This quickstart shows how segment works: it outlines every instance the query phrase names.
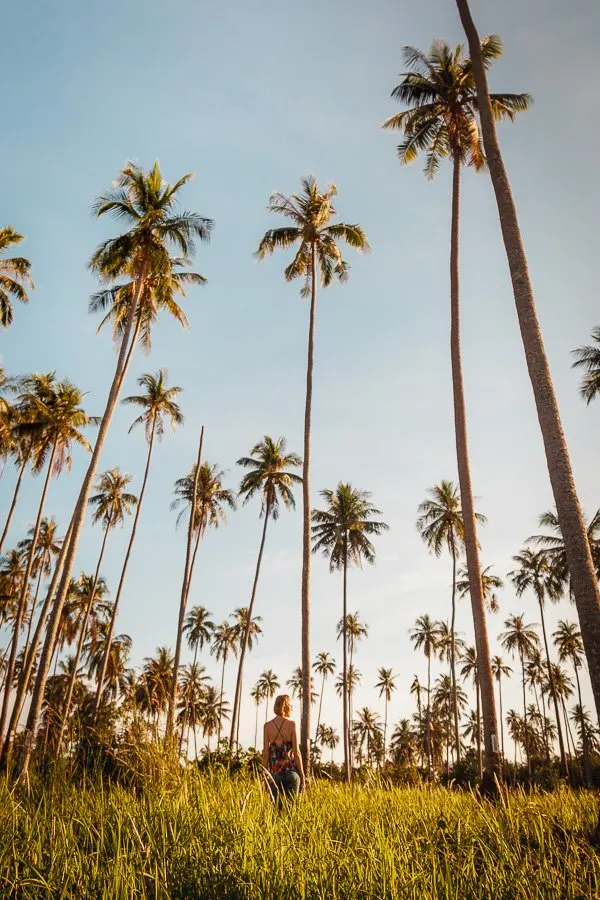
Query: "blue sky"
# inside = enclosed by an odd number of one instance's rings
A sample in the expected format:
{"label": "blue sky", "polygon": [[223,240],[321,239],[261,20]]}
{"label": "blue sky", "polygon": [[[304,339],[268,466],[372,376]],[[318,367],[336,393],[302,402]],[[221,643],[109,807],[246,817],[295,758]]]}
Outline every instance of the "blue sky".
{"label": "blue sky", "polygon": [[[373,249],[369,256],[346,255],[352,266],[349,284],[321,292],[318,305],[313,433],[313,494],[344,479],[371,492],[391,530],[378,541],[378,566],[351,573],[349,604],[370,626],[356,658],[364,679],[354,705],[381,706],[373,689],[378,666],[391,666],[399,677],[390,720],[412,713],[407,688],[414,672],[425,677],[425,661],[411,651],[407,631],[420,613],[448,617],[450,561],[429,556],[415,529],[416,510],[428,487],[455,474],[448,333],[449,172],[428,184],[419,163],[401,170],[396,157],[397,136],[380,131],[380,123],[398,108],[389,96],[402,70],[402,45],[428,46],[432,39],[464,40],[452,0],[305,3],[299,8],[267,0],[257,5],[127,0],[88,4],[48,0],[32,9],[13,3],[4,13],[3,83],[11,87],[2,147],[2,219],[28,236],[22,250],[32,261],[37,290],[0,339],[3,362],[10,373],[54,370],[87,391],[89,412],[101,414],[115,360],[109,333],[95,334],[98,322],[86,312],[89,294],[96,288],[85,263],[100,240],[117,229],[113,222],[92,220],[90,206],[130,157],[147,166],[158,158],[167,180],[195,171],[184,205],[216,220],[213,241],[200,249],[194,266],[210,281],[184,301],[192,328],[186,333],[170,321],[160,322],[150,358],[137,354],[124,392],[133,393],[138,375],[167,366],[171,382],[181,386],[185,426],[158,447],[118,626],[134,638],[132,664],[139,665],[159,644],[174,645],[185,538],[169,508],[174,480],[190,469],[201,423],[206,425],[206,457],[229,470],[227,482],[234,489],[241,477],[234,462],[266,433],[286,436],[291,449],[301,452],[308,305],[282,277],[285,254],[258,265],[251,255],[271,220],[264,209],[272,189],[292,193],[305,173],[337,184],[340,217],[363,225]],[[590,1],[568,10],[559,2],[479,1],[472,6],[481,33],[501,33],[506,53],[491,74],[492,89],[532,92],[536,104],[515,125],[501,127],[502,145],[517,201],[545,338],[581,498],[588,515],[597,507],[598,410],[580,401],[569,355],[597,323],[599,169],[597,108],[600,97],[600,64],[595,53],[600,17]],[[474,489],[489,525],[481,533],[482,560],[504,576],[525,537],[536,531],[538,514],[553,504],[523,355],[489,178],[469,172],[464,177],[461,243],[464,365]],[[270,531],[257,605],[265,631],[247,666],[246,687],[268,666],[285,682],[299,661],[301,522],[299,513],[283,515]],[[248,600],[260,532],[256,503],[232,514],[228,525],[205,537],[190,598],[210,608],[218,622]],[[341,661],[334,630],[341,611],[341,580],[316,558],[312,580],[313,652],[328,648]],[[100,469],[119,466],[140,481],[146,454],[142,432],[127,435],[132,413],[124,408],[115,418]],[[47,508],[65,528],[86,461],[77,453],[72,473],[52,485]],[[501,612],[488,623],[494,638],[508,613],[525,611],[529,621],[540,621],[532,598],[515,599],[509,586],[501,594]],[[40,482],[27,482],[11,537],[19,540],[34,516]],[[102,536],[87,523],[76,571],[93,567]],[[115,590],[127,531],[113,535],[104,575]],[[322,718],[339,727],[340,710],[329,690]],[[15,476],[8,470],[0,482],[0,507],[6,509]],[[458,628],[473,641],[467,604],[460,606]],[[253,737],[253,712],[246,700],[242,738]],[[504,706],[519,704],[518,680],[512,679]],[[575,619],[575,610],[566,602],[548,617]],[[226,694],[233,694],[233,665],[226,680]],[[202,659],[216,676],[214,659]]]}

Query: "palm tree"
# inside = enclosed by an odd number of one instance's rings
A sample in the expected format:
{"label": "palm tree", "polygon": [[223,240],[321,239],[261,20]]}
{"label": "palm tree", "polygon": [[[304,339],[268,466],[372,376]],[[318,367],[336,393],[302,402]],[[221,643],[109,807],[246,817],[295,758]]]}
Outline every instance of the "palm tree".
{"label": "palm tree", "polygon": [[[290,470],[302,466],[302,459],[295,453],[286,453],[287,443],[283,436],[275,440],[266,434],[262,441],[253,446],[249,456],[238,459],[237,464],[248,470],[242,479],[239,492],[245,504],[257,494],[261,501],[260,517],[264,518],[264,522],[250,600],[247,624],[249,629],[252,618],[269,519],[275,520],[279,517],[280,500],[287,509],[295,509],[295,502],[292,490],[293,486],[302,483],[302,478]],[[232,745],[237,738],[241,705],[244,661],[249,639],[249,633],[247,630],[242,637],[232,718],[232,725],[230,741]]]}
{"label": "palm tree", "polygon": [[582,346],[572,351],[576,361],[571,365],[574,368],[584,369],[585,373],[582,379],[580,390],[580,395],[586,402],[589,405],[594,398],[600,393],[600,327],[592,328],[591,339],[599,346],[589,345]]}
{"label": "palm tree", "polygon": [[415,736],[410,726],[409,720],[404,718],[399,721],[395,727],[391,739],[390,746],[393,757],[396,764],[413,765],[415,753]]}
{"label": "palm tree", "polygon": [[501,736],[501,748],[503,760],[505,756],[504,743],[504,726],[502,700],[502,676],[508,677],[512,674],[512,670],[508,665],[504,663],[502,659],[499,655],[495,655],[492,659],[492,671],[494,676],[498,683],[499,701]]}
{"label": "palm tree", "polygon": [[[255,639],[263,632],[260,623],[263,618],[259,616],[251,617],[250,608],[245,607],[241,607],[234,610],[233,617],[236,623],[240,652],[240,656],[244,649],[251,650]],[[239,715],[241,708],[241,699],[238,708],[238,719],[235,729],[235,741],[239,743]],[[234,730],[232,722],[232,734]],[[238,676],[239,674],[239,665],[238,667]]]}
{"label": "palm tree", "polygon": [[203,731],[203,735],[208,737],[208,751],[210,754],[210,744],[211,738],[216,731],[220,734],[222,721],[229,718],[229,705],[223,698],[222,693],[218,694],[216,688],[211,684],[205,691],[200,703],[200,721]]}
{"label": "palm tree", "polygon": [[[579,709],[583,711],[583,707],[579,669],[583,666],[584,652],[581,632],[575,623],[570,623],[564,620],[559,620],[557,629],[553,633],[553,639],[558,652],[559,662],[570,661],[573,667],[576,681],[579,704]],[[589,747],[588,736],[584,719],[580,716],[580,721],[585,780],[589,785],[591,775],[589,757]]]}
{"label": "palm tree", "polygon": [[[127,664],[132,644],[132,639],[128,634],[113,635],[105,673],[105,684],[103,695],[114,701],[118,696],[126,693],[128,673]],[[89,678],[97,680],[102,669],[108,637],[109,620],[102,619],[98,622],[93,634],[84,646],[84,654],[86,658]]]}
{"label": "palm tree", "polygon": [[547,465],[561,529],[564,539],[572,585],[591,678],[597,714],[600,718],[600,591],[586,532],[585,524],[575,485],[570,459],[535,306],[535,300],[515,205],[496,134],[494,107],[488,89],[485,58],[467,0],[456,0],[460,16],[468,40],[485,152],[494,189],[511,278],[519,325],[546,455]]}
{"label": "palm tree", "polygon": [[[347,606],[347,565],[362,565],[363,560],[372,565],[375,561],[375,548],[369,538],[380,534],[389,528],[386,523],[372,519],[381,512],[370,504],[370,492],[355,489],[348,483],[339,482],[335,491],[323,489],[320,494],[327,504],[326,510],[313,510],[312,517],[313,524],[312,531],[314,540],[313,553],[320,552],[329,557],[330,572],[343,569],[343,667],[342,676],[346,685],[348,665]],[[344,689],[343,705],[344,761],[346,779],[350,780],[350,767],[349,696]]]}
{"label": "palm tree", "polygon": [[459,718],[467,704],[467,695],[459,686],[455,691],[450,674],[444,674],[439,676],[434,685],[433,700],[433,715],[439,717],[443,723],[446,740],[446,764],[447,774],[450,775],[450,751],[453,734],[453,715],[455,698],[459,709]]}
{"label": "palm tree", "polygon": [[[186,607],[196,556],[200,541],[209,526],[216,528],[227,521],[225,506],[235,511],[236,503],[233,492],[223,487],[223,478],[226,473],[215,464],[201,463],[203,429],[202,429],[197,462],[188,475],[176,481],[175,488],[175,499],[172,504],[172,509],[184,503],[189,506],[190,513],[186,559],[178,620],[171,700],[169,704],[166,731],[167,738],[172,732],[177,697],[178,675]],[[190,559],[191,539],[195,533],[195,543],[193,553]],[[185,514],[185,508],[180,515]]]}
{"label": "palm tree", "polygon": [[204,606],[198,605],[192,608],[187,615],[183,629],[186,636],[189,648],[194,650],[194,656],[193,663],[196,664],[198,650],[202,650],[205,644],[210,643],[214,632],[215,627],[214,623],[211,619],[212,613],[207,610]]}
{"label": "palm tree", "polygon": [[[29,299],[25,288],[35,289],[30,275],[31,263],[26,258],[20,257],[0,258],[0,325],[7,327],[13,323],[13,308],[11,297],[16,299],[23,303],[27,303]],[[17,244],[23,240],[23,235],[19,234],[12,226],[5,226],[0,229],[0,253]]]}
{"label": "palm tree", "polygon": [[[0,717],[0,741],[4,732],[8,711],[10,693],[18,647],[18,639],[27,606],[27,597],[50,479],[53,473],[57,478],[64,468],[70,466],[70,453],[73,443],[90,450],[90,445],[80,430],[93,423],[82,408],[83,394],[70,382],[56,380],[53,372],[47,375],[36,374],[24,380],[23,406],[27,411],[27,418],[19,426],[34,442],[32,466],[35,472],[47,467],[36,519],[31,538],[17,609],[10,655],[8,660],[6,684]],[[2,751],[2,761],[7,760],[12,744],[12,735],[9,727]]]}
{"label": "palm tree", "polygon": [[[539,518],[540,526],[551,530],[551,534],[545,533],[531,536],[527,542],[541,548],[545,553],[553,576],[560,587],[568,587],[570,595],[572,596],[566,550],[557,515],[554,511],[547,510]],[[595,513],[586,529],[587,536],[595,568],[600,579],[600,509]]]}
{"label": "palm tree", "polygon": [[[291,678],[287,680],[286,685],[291,688],[292,697],[297,696],[301,702],[303,698],[303,675],[301,666],[297,666],[293,671]],[[314,680],[311,674],[310,685],[310,705],[315,705],[318,695],[314,689]],[[339,691],[337,692],[341,695]]]}
{"label": "palm tree", "polygon": [[527,715],[526,692],[526,678],[525,661],[539,645],[539,639],[533,625],[524,623],[524,614],[518,615],[512,614],[504,622],[505,631],[500,636],[502,647],[513,655],[518,655],[521,664],[522,676],[523,708],[524,745],[528,769],[531,775],[531,762],[527,739]]}
{"label": "palm tree", "polygon": [[392,668],[380,667],[377,673],[379,679],[375,686],[379,691],[379,696],[385,698],[384,728],[383,733],[384,752],[387,745],[387,731],[388,705],[393,691],[396,690],[395,677],[392,673]]}
{"label": "palm tree", "polygon": [[258,684],[262,693],[262,696],[265,701],[265,722],[267,721],[269,701],[274,697],[276,692],[279,688],[279,681],[275,673],[270,669],[263,671],[258,681]]}
{"label": "palm tree", "polygon": [[525,736],[526,735],[523,718],[512,709],[508,711],[506,718],[506,723],[508,727],[509,736],[513,739],[514,745],[514,760],[515,772],[517,767],[517,747],[520,742],[525,748],[527,743]]}
{"label": "palm tree", "polygon": [[164,420],[168,419],[173,430],[184,421],[176,400],[182,389],[176,386],[168,387],[166,369],[160,369],[156,375],[144,374],[138,380],[138,384],[144,389],[144,393],[125,397],[122,404],[133,405],[142,410],[141,414],[134,421],[129,430],[143,424],[148,448],[145,470],[117,590],[113,606],[112,615],[105,647],[105,660],[100,670],[96,694],[94,719],[99,709],[108,659],[122,592],[129,561],[135,538],[148,478],[155,438],[160,441],[164,433]]}
{"label": "palm tree", "polygon": [[546,597],[555,603],[560,599],[561,591],[548,560],[547,554],[543,551],[534,551],[529,548],[525,548],[513,558],[519,567],[509,574],[516,591],[517,597],[521,597],[525,591],[532,590],[538,602],[540,613],[550,691],[554,707],[561,764],[564,773],[568,773],[568,767],[560,719],[558,700],[554,687],[550,655],[545,623],[544,608]]}
{"label": "palm tree", "polygon": [[4,459],[11,455],[18,470],[17,478],[11,502],[0,539],[0,553],[3,547],[12,522],[25,472],[31,460],[36,435],[28,428],[25,433],[21,427],[26,420],[30,427],[37,415],[37,405],[32,403],[31,391],[27,389],[32,385],[27,379],[10,379],[5,376],[3,369],[2,374],[2,390],[23,391],[12,405],[8,403],[5,397],[0,397],[0,454]]}
{"label": "palm tree", "polygon": [[[301,179],[301,192],[288,197],[277,192],[270,196],[268,212],[283,215],[291,224],[267,231],[260,242],[256,255],[260,261],[277,250],[299,245],[295,257],[283,272],[288,282],[300,277],[305,281],[300,295],[310,298],[304,428],[303,479],[303,550],[301,600],[302,630],[302,667],[305,697],[310,692],[310,579],[311,523],[310,480],[311,434],[315,319],[318,279],[322,287],[326,287],[336,280],[344,283],[348,277],[349,265],[343,260],[338,244],[342,241],[359,251],[368,252],[370,248],[362,228],[356,224],[332,223],[330,219],[337,214],[331,199],[338,194],[334,183],[324,191],[320,191],[313,176]],[[301,752],[306,765],[310,766],[310,704],[304,704],[301,731]]]}
{"label": "palm tree", "polygon": [[178,720],[181,725],[180,754],[182,749],[184,732],[186,725],[188,729],[188,749],[189,747],[189,730],[192,729],[194,738],[194,754],[197,759],[196,728],[202,724],[202,710],[203,699],[209,679],[204,667],[194,663],[182,666],[179,681],[179,705]]}
{"label": "palm tree", "polygon": [[255,749],[257,748],[258,732],[258,717],[260,705],[264,697],[264,695],[261,683],[258,681],[251,690],[250,695],[255,703],[256,711],[255,726],[254,743],[253,745]]}
{"label": "palm tree", "polygon": [[[348,649],[348,658],[349,660],[348,669],[352,669],[354,655],[358,642],[368,636],[368,626],[360,621],[358,611],[355,613],[348,613],[345,618],[345,633]],[[344,639],[344,619],[340,619],[337,625],[336,631],[338,640]],[[348,697],[348,719],[351,724],[353,716],[352,700],[350,694]],[[349,745],[350,765],[352,771],[353,760],[352,755],[352,745],[351,741]]]}
{"label": "palm tree", "polygon": [[[423,719],[422,712],[421,695],[423,688],[420,683],[417,675],[415,675],[411,683],[410,690],[410,694],[416,696],[417,702],[417,716],[419,729],[419,733],[423,734]],[[420,752],[421,762],[421,766],[423,766],[423,747],[421,742]]]}
{"label": "palm tree", "polygon": [[475,687],[476,699],[476,729],[474,733],[476,738],[477,756],[479,771],[479,777],[482,778],[483,771],[483,767],[481,747],[481,694],[478,659],[475,647],[467,647],[462,656],[460,673],[463,679],[471,678]]}
{"label": "palm tree", "polygon": [[[478,110],[471,62],[460,45],[453,50],[440,40],[433,42],[428,54],[411,47],[405,48],[404,59],[410,70],[392,93],[393,97],[408,105],[408,109],[387,119],[383,127],[402,131],[405,140],[397,149],[402,164],[413,162],[422,151],[426,153],[425,173],[430,180],[434,177],[442,160],[449,159],[453,163],[450,265],[451,334],[451,354],[456,446],[467,565],[469,574],[476,643],[480,662],[486,753],[487,789],[494,790],[493,776],[499,774],[496,716],[484,604],[482,593],[478,545],[469,460],[464,390],[460,344],[459,275],[459,223],[461,170],[464,165],[480,170],[484,168],[485,161],[478,124]],[[525,94],[493,94],[491,100],[496,117],[513,120],[517,112],[527,109],[531,98]],[[488,67],[502,54],[502,45],[496,37],[485,37],[481,45],[481,52]]]}
{"label": "palm tree", "polygon": [[141,709],[146,712],[154,718],[155,732],[158,728],[158,720],[161,713],[167,708],[172,677],[173,667],[173,656],[169,648],[162,646],[157,648],[155,656],[145,658],[143,671],[136,692],[136,700]]}
{"label": "palm tree", "polygon": [[319,729],[321,720],[322,706],[324,692],[326,679],[334,673],[336,665],[335,661],[331,656],[328,651],[321,651],[313,664],[313,669],[322,679],[317,724],[317,733]]}
{"label": "palm tree", "polygon": [[331,750],[331,761],[333,764],[333,756],[335,749],[339,742],[339,736],[336,731],[333,727],[327,727],[324,733],[323,743]]}
{"label": "palm tree", "polygon": [[[59,556],[63,541],[57,534],[57,524],[54,517],[41,519],[37,543],[34,553],[32,572],[32,577],[37,577],[36,588],[32,600],[31,609],[27,615],[28,621],[28,626],[24,649],[26,654],[28,649],[31,633],[31,628],[37,607],[42,580],[49,577],[52,570],[52,561]],[[28,533],[28,537],[18,543],[18,550],[27,557],[33,541],[34,529],[30,528]]]}
{"label": "palm tree", "polygon": [[542,709],[540,707],[538,688],[542,686],[547,675],[546,667],[547,663],[542,656],[541,650],[538,647],[530,652],[526,665],[526,682],[529,687],[533,689],[538,716],[538,720],[542,727],[542,732],[546,754],[546,758],[549,763],[550,759],[550,746],[548,729],[545,727],[548,720],[546,716],[545,697],[544,692],[541,693]]}
{"label": "palm tree", "polygon": [[[215,656],[217,660],[222,659],[222,667],[220,697],[224,696],[224,689],[225,667],[230,654],[237,658],[239,645],[239,629],[226,620],[214,629],[212,639],[211,651]],[[221,727],[221,722],[219,722],[217,743],[220,743]]]}
{"label": "palm tree", "polygon": [[[125,293],[129,296],[115,371],[91,459],[78,496],[73,515],[71,537],[64,561],[62,577],[49,623],[25,731],[21,771],[27,772],[31,756],[31,737],[36,732],[52,650],[73,570],[89,497],[101,454],[143,320],[141,313],[147,297],[154,298],[152,287],[156,282],[163,295],[162,307],[170,308],[170,301],[176,289],[170,276],[173,268],[168,249],[175,245],[181,253],[183,262],[194,253],[194,239],[209,240],[212,221],[196,214],[177,210],[177,194],[192,176],[187,174],[172,186],[164,181],[157,162],[149,172],[130,162],[121,173],[114,188],[99,198],[94,205],[94,212],[97,217],[107,214],[128,222],[129,231],[103,242],[91,257],[90,268],[106,284],[113,285],[126,277],[129,282],[117,288],[115,298]],[[199,278],[188,272],[180,276],[178,288],[181,293],[186,283],[199,282]]]}
{"label": "palm tree", "polygon": [[409,631],[410,639],[416,650],[423,650],[427,660],[427,700],[426,723],[426,747],[428,771],[428,778],[431,778],[432,753],[431,740],[431,658],[436,655],[440,632],[439,623],[432,620],[427,613],[417,618],[414,628]]}
{"label": "palm tree", "polygon": [[[491,613],[496,613],[499,609],[499,602],[495,591],[503,588],[504,584],[503,580],[498,576],[491,573],[491,566],[487,566],[481,570],[482,591],[487,610]],[[461,599],[469,595],[470,592],[467,568],[463,567],[458,571],[458,579],[456,587],[459,595]]]}
{"label": "palm tree", "polygon": [[367,765],[371,765],[374,745],[378,735],[381,731],[381,726],[377,714],[364,706],[357,714],[357,720],[354,724],[359,738],[359,745],[362,750],[363,741],[366,741],[367,749]]}

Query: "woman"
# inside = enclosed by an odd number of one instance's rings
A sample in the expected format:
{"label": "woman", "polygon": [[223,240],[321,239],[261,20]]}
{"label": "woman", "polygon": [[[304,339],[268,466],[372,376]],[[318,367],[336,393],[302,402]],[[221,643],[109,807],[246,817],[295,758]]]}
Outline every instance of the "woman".
{"label": "woman", "polygon": [[302,758],[298,747],[295,722],[291,720],[292,704],[290,695],[281,695],[276,698],[274,705],[275,717],[265,724],[262,758],[263,765],[268,773],[267,783],[273,800],[280,800],[282,796],[291,797],[303,790],[305,781]]}

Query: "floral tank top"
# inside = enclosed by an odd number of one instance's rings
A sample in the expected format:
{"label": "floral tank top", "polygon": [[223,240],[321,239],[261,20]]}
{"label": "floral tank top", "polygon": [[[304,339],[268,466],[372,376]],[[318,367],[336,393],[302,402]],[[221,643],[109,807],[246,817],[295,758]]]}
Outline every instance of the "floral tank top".
{"label": "floral tank top", "polygon": [[[281,775],[289,771],[296,771],[296,767],[292,741],[287,740],[278,745],[275,741],[269,742],[269,770],[272,775]],[[279,737],[282,725],[280,723],[276,738]]]}

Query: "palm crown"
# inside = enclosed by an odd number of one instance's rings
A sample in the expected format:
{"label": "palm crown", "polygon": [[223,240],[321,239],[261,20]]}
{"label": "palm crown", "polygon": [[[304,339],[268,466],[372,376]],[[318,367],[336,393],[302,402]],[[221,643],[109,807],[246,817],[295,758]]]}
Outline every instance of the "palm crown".
{"label": "palm crown", "polygon": [[573,363],[573,368],[583,369],[585,372],[580,387],[580,395],[589,404],[600,392],[600,326],[592,328],[591,337],[595,344],[581,346],[573,351],[573,355],[576,359]]}
{"label": "palm crown", "polygon": [[302,465],[302,458],[294,453],[286,453],[287,445],[285,438],[281,437],[275,440],[266,434],[262,441],[256,444],[250,452],[250,456],[238,459],[237,464],[249,470],[243,477],[240,486],[239,493],[244,499],[244,505],[259,492],[261,497],[261,513],[277,519],[279,515],[279,504],[281,500],[287,509],[296,507],[292,489],[293,485],[302,484],[302,477],[288,470]]}
{"label": "palm crown", "polygon": [[[403,131],[405,140],[398,147],[399,162],[406,164],[413,162],[421,151],[426,154],[425,173],[429,179],[435,177],[441,160],[445,158],[480,169],[484,167],[485,160],[479,126],[476,87],[471,61],[460,44],[453,48],[441,40],[435,40],[427,53],[410,46],[404,48],[404,60],[410,71],[402,75],[403,81],[391,92],[393,97],[411,108],[387,118],[383,125],[384,129]],[[527,109],[532,101],[529,94],[490,94],[494,118],[513,120],[516,114]],[[481,40],[481,51],[485,67],[489,68],[503,52],[501,38],[490,34]]]}
{"label": "palm crown", "polygon": [[123,399],[123,404],[136,406],[144,411],[134,420],[129,430],[139,425],[144,424],[146,438],[149,442],[154,433],[160,440],[164,432],[164,419],[168,418],[173,429],[183,423],[183,417],[176,399],[183,389],[177,386],[167,387],[167,369],[161,368],[156,375],[144,374],[138,380],[138,385],[144,389],[144,394],[130,396]]}
{"label": "palm crown", "polygon": [[326,501],[328,506],[325,510],[313,510],[312,515],[313,526],[312,531],[314,540],[313,553],[320,551],[330,559],[330,570],[339,569],[349,562],[360,565],[363,559],[371,565],[375,560],[375,549],[369,537],[379,535],[388,529],[388,525],[371,517],[381,514],[379,510],[370,504],[370,492],[352,488],[350,484],[340,482],[335,491],[326,489],[320,492],[322,498]]}
{"label": "palm crown", "polygon": [[105,528],[113,528],[118,524],[122,524],[126,515],[131,514],[132,510],[137,504],[137,497],[125,490],[132,479],[132,476],[121,473],[118,468],[113,468],[100,475],[97,480],[96,489],[97,493],[91,496],[89,502],[94,509],[92,520],[94,523],[101,522]]}
{"label": "palm crown", "polygon": [[[13,307],[11,297],[23,303],[28,303],[27,287],[33,289],[34,285],[30,275],[31,264],[26,258],[20,257],[0,258],[0,325],[7,327],[11,325],[13,320]],[[17,232],[10,226],[5,226],[0,229],[0,253],[17,244],[23,240],[23,236]]]}
{"label": "palm crown", "polygon": [[[235,511],[236,503],[234,492],[223,487],[224,470],[219,469],[218,464],[201,463],[196,493],[196,507],[194,519],[194,530],[199,530],[202,535],[207,526],[218,527],[221,522],[227,522],[225,506]],[[180,506],[189,507],[193,501],[196,464],[194,464],[189,474],[177,480],[175,484],[175,498],[171,504],[171,508],[175,509]],[[181,521],[185,514],[185,508],[178,514],[177,525]]]}

